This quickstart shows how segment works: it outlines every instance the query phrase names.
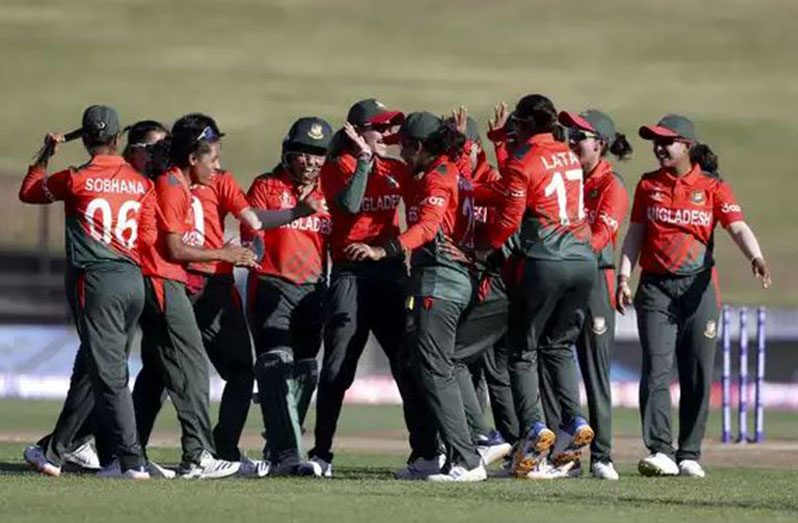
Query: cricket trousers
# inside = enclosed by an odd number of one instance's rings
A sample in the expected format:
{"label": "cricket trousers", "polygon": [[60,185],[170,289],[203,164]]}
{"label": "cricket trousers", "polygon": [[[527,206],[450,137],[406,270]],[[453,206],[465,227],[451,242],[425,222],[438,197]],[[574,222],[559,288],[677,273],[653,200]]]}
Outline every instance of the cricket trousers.
{"label": "cricket trousers", "polygon": [[[615,317],[615,270],[611,268],[600,268],[589,297],[585,323],[575,343],[577,356],[587,398],[590,425],[596,435],[590,445],[592,463],[611,461],[612,435],[612,404],[610,375],[611,361],[614,343]],[[563,426],[558,403],[548,373],[540,372],[541,401],[548,426],[555,429]]]}
{"label": "cricket trousers", "polygon": [[406,389],[404,374],[400,370],[398,359],[406,325],[405,312],[408,279],[405,264],[395,259],[376,262],[362,262],[341,264],[333,267],[329,292],[327,296],[324,333],[324,350],[316,402],[315,447],[308,453],[329,462],[333,460],[332,445],[345,394],[354,381],[358,363],[371,333],[375,336],[388,360],[391,372],[403,397]]}
{"label": "cricket trousers", "polygon": [[[421,393],[447,454],[447,467],[462,466],[469,470],[478,466],[480,462],[466,418],[462,395],[455,374],[455,352],[457,331],[469,303],[461,303],[450,300],[425,296],[414,296],[409,308],[409,323],[408,340],[409,356]],[[434,439],[427,437],[428,447]]]}
{"label": "cricket trousers", "polygon": [[[652,452],[660,452],[678,460],[699,460],[701,456],[701,443],[705,433],[709,406],[716,342],[719,299],[715,269],[709,269],[694,275],[676,276],[643,273],[634,300],[643,355],[640,388],[640,411],[644,444]],[[680,389],[678,450],[674,451],[672,444],[670,386],[674,356],[677,364]]]}
{"label": "cricket trousers", "polygon": [[486,422],[483,403],[484,391],[478,383],[484,380],[492,410],[495,425],[507,442],[516,442],[518,431],[518,421],[514,406],[507,364],[508,358],[507,346],[505,340],[508,318],[508,301],[504,282],[499,276],[489,277],[486,282],[489,286],[484,297],[467,310],[457,331],[455,354],[454,358],[456,377],[460,389],[469,426],[473,437],[488,434],[492,429]]}
{"label": "cricket trousers", "polygon": [[69,269],[67,276],[67,295],[81,342],[75,361],[66,400],[52,434],[39,442],[51,463],[61,466],[66,452],[79,440],[85,440],[93,430],[97,436],[98,449],[103,457],[102,464],[107,465],[112,456],[118,458],[123,471],[144,466],[143,451],[138,439],[132,400],[128,386],[128,368],[129,342],[141,314],[144,303],[144,288],[140,268],[132,264],[122,263],[105,263],[85,270]]}
{"label": "cricket trousers", "polygon": [[274,462],[299,460],[303,458],[301,430],[318,378],[317,356],[321,346],[324,317],[324,306],[327,290],[326,283],[297,284],[279,277],[250,274],[248,286],[247,310],[256,352],[255,374],[259,391],[259,403],[264,423],[267,443],[264,453]]}
{"label": "cricket trousers", "polygon": [[145,277],[146,301],[141,320],[142,338],[142,369],[137,378],[133,393],[140,439],[146,448],[155,418],[161,406],[164,385],[175,408],[181,429],[182,463],[199,463],[203,450],[215,455],[209,412],[209,367],[196,318],[184,284],[179,282],[155,277]]}
{"label": "cricket trousers", "polygon": [[[219,419],[213,430],[213,439],[217,457],[231,461],[239,461],[241,457],[238,445],[248,415],[254,383],[252,349],[241,299],[231,276],[194,274],[197,284],[192,286],[189,296],[207,356],[225,383],[219,408]],[[141,411],[139,415],[140,431],[149,435],[165,398],[165,386],[156,365],[146,365],[138,377]]]}
{"label": "cricket trousers", "polygon": [[561,424],[566,425],[581,414],[577,370],[571,347],[576,342],[585,321],[588,301],[596,276],[596,260],[544,260],[528,258],[524,261],[521,287],[511,295],[508,340],[510,348],[510,376],[521,432],[525,434],[535,423],[545,420],[540,406],[538,364],[550,381],[553,394],[560,412]]}

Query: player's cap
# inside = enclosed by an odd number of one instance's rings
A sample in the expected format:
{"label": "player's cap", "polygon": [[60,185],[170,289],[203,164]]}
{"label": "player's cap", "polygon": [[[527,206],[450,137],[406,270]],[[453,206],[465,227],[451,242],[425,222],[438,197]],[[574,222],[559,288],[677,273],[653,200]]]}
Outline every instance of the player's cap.
{"label": "player's cap", "polygon": [[660,137],[669,138],[681,138],[693,142],[698,142],[698,136],[693,122],[689,119],[680,115],[671,114],[664,117],[655,125],[643,126],[639,127],[639,133],[640,137],[646,140],[653,140]]}
{"label": "player's cap", "polygon": [[111,107],[102,105],[94,105],[89,107],[84,111],[82,119],[81,131],[85,134],[98,138],[106,138],[118,134],[121,129],[118,112]]}
{"label": "player's cap", "polygon": [[606,141],[611,141],[615,138],[617,131],[613,120],[606,114],[600,111],[592,109],[589,109],[578,114],[565,111],[559,113],[558,120],[563,126],[573,129],[578,129],[596,134]]}
{"label": "player's cap", "polygon": [[425,140],[441,128],[443,121],[438,116],[425,111],[420,112],[415,112],[408,114],[401,126],[399,131],[399,135],[404,138],[409,138],[419,140]]}
{"label": "player's cap", "polygon": [[404,119],[404,115],[401,111],[390,110],[382,103],[375,99],[365,99],[354,104],[350,109],[347,115],[347,122],[353,125],[361,127],[374,124],[387,124],[400,125]]}
{"label": "player's cap", "polygon": [[283,152],[307,152],[313,154],[325,155],[329,148],[333,133],[332,128],[328,122],[323,119],[316,117],[302,117],[294,122],[283,141]]}

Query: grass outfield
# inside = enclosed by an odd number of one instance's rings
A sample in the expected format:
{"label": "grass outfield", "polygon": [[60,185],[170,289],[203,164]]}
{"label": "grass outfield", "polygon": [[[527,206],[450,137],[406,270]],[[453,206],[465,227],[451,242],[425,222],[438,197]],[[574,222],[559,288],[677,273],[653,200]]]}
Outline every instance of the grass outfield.
{"label": "grass outfield", "polygon": [[[579,110],[591,105],[607,110],[630,137],[639,124],[676,110],[694,117],[705,140],[720,154],[723,175],[731,182],[771,262],[776,286],[764,295],[752,280],[746,263],[726,238],[718,242],[721,280],[727,300],[738,303],[798,304],[798,254],[793,241],[798,208],[794,203],[794,143],[798,142],[798,124],[793,109],[798,90],[794,51],[798,46],[798,32],[794,31],[798,3],[780,0],[696,2],[692,0],[608,0],[601,2],[534,0],[405,0],[401,2],[365,2],[361,0],[71,0],[4,0],[0,6],[0,54],[4,59],[0,83],[0,247],[29,248],[36,244],[37,212],[16,202],[17,182],[45,131],[73,129],[84,105],[100,102],[116,105],[125,121],[147,117],[170,121],[182,113],[199,110],[214,114],[227,134],[223,161],[244,185],[276,163],[280,141],[294,117],[315,113],[340,124],[351,102],[371,95],[401,109],[443,112],[464,103],[483,125],[493,104],[535,91],[551,94],[559,107]],[[635,138],[636,157],[620,169],[630,188],[654,163],[648,145]],[[53,167],[82,162],[80,145],[69,145]],[[52,249],[59,252],[61,235],[53,231]],[[59,212],[53,212],[52,224],[64,222]]]}
{"label": "grass outfield", "polygon": [[[798,413],[768,413],[769,445],[727,449],[725,456],[717,453],[721,446],[708,441],[709,477],[704,480],[643,478],[636,475],[633,458],[616,458],[622,478],[618,484],[587,479],[550,482],[521,481],[496,479],[477,485],[440,485],[392,481],[390,472],[402,465],[404,454],[396,451],[375,452],[351,448],[337,454],[335,480],[292,479],[230,480],[211,482],[155,481],[139,483],[104,481],[86,475],[70,474],[56,480],[28,473],[20,459],[25,435],[47,431],[59,410],[57,402],[5,401],[0,402],[0,441],[0,479],[0,512],[3,522],[144,521],[186,521],[253,520],[302,522],[309,521],[442,521],[525,521],[552,518],[562,522],[607,521],[619,523],[635,521],[794,521],[798,518],[798,500],[794,495],[798,475],[795,466],[778,460],[778,454],[795,454],[797,438],[794,432]],[[402,438],[400,411],[397,407],[345,407],[340,430],[341,439],[360,440]],[[615,416],[616,447],[625,445],[627,437],[637,437],[636,413],[620,409]],[[152,448],[153,459],[173,464],[180,455],[175,447]],[[155,433],[169,436],[175,429],[172,412],[163,412]],[[736,462],[725,458],[742,453],[762,456],[745,467],[725,465]],[[246,432],[258,431],[257,412],[252,411]],[[715,430],[717,420],[713,412],[710,431]]]}

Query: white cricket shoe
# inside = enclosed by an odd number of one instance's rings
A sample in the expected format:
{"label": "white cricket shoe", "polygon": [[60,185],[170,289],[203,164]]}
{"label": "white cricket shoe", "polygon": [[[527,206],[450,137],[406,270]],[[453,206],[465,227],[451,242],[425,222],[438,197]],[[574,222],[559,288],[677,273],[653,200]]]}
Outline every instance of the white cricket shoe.
{"label": "white cricket shoe", "polygon": [[91,439],[74,450],[64,454],[64,461],[77,465],[83,469],[96,470],[102,469],[93,439]]}
{"label": "white cricket shoe", "polygon": [[453,466],[448,474],[434,474],[427,477],[427,480],[433,482],[474,482],[485,481],[487,478],[487,473],[485,467],[481,464],[473,469],[469,470],[461,466]]}
{"label": "white cricket shoe", "polygon": [[679,474],[679,468],[675,462],[668,456],[662,453],[656,452],[641,460],[638,464],[638,472],[644,476],[675,476]]}
{"label": "white cricket shoe", "polygon": [[207,451],[203,451],[200,457],[200,463],[189,463],[181,466],[179,472],[181,477],[185,479],[219,479],[231,476],[237,473],[240,467],[240,462],[233,462],[215,458]]}
{"label": "white cricket shoe", "polygon": [[476,447],[476,450],[480,457],[482,464],[486,467],[498,460],[506,457],[512,450],[512,446],[504,440],[498,431],[494,430],[485,436],[480,436],[479,441]]}
{"label": "white cricket shoe", "polygon": [[432,475],[439,474],[445,463],[445,456],[441,454],[432,459],[425,459],[420,457],[407,464],[405,468],[399,470],[394,473],[395,478],[401,480],[424,480]]}
{"label": "white cricket shoe", "polygon": [[115,459],[112,463],[107,466],[102,468],[96,475],[101,478],[112,479],[121,479],[144,480],[150,479],[150,475],[144,466],[140,469],[128,469],[123,472],[121,469],[121,465],[119,459]]}
{"label": "white cricket shoe", "polygon": [[591,467],[592,476],[595,478],[605,480],[619,480],[619,475],[611,461],[606,462],[594,462]]}
{"label": "white cricket shoe", "polygon": [[152,461],[148,461],[145,467],[151,478],[166,479],[173,479],[176,477],[177,473],[173,470],[163,467],[156,463]]}
{"label": "white cricket shoe", "polygon": [[253,460],[242,454],[240,462],[241,464],[237,474],[242,477],[257,478],[262,478],[267,476],[270,472],[271,464],[268,460]]}
{"label": "white cricket shoe", "polygon": [[314,475],[318,477],[329,478],[333,478],[332,464],[316,456],[314,456],[309,459],[309,463],[313,469]]}
{"label": "white cricket shoe", "polygon": [[694,460],[682,460],[678,463],[679,475],[682,476],[704,478],[706,474],[703,468],[699,462]]}
{"label": "white cricket shoe", "polygon": [[32,469],[41,473],[53,477],[59,477],[62,469],[48,461],[42,448],[38,446],[30,446],[25,449],[23,456],[24,460],[29,464]]}

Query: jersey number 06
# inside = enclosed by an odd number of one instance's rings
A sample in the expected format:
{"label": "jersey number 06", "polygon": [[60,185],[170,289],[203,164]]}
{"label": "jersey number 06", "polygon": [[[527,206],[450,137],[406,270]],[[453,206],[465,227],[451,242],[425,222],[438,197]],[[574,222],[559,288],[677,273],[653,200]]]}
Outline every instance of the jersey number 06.
{"label": "jersey number 06", "polygon": [[96,198],[87,205],[84,213],[90,234],[95,240],[108,244],[112,244],[112,234],[120,244],[129,249],[135,246],[138,230],[138,213],[141,206],[140,201],[132,200],[124,202],[120,207],[115,220],[113,216],[113,212],[109,201],[103,198]]}

